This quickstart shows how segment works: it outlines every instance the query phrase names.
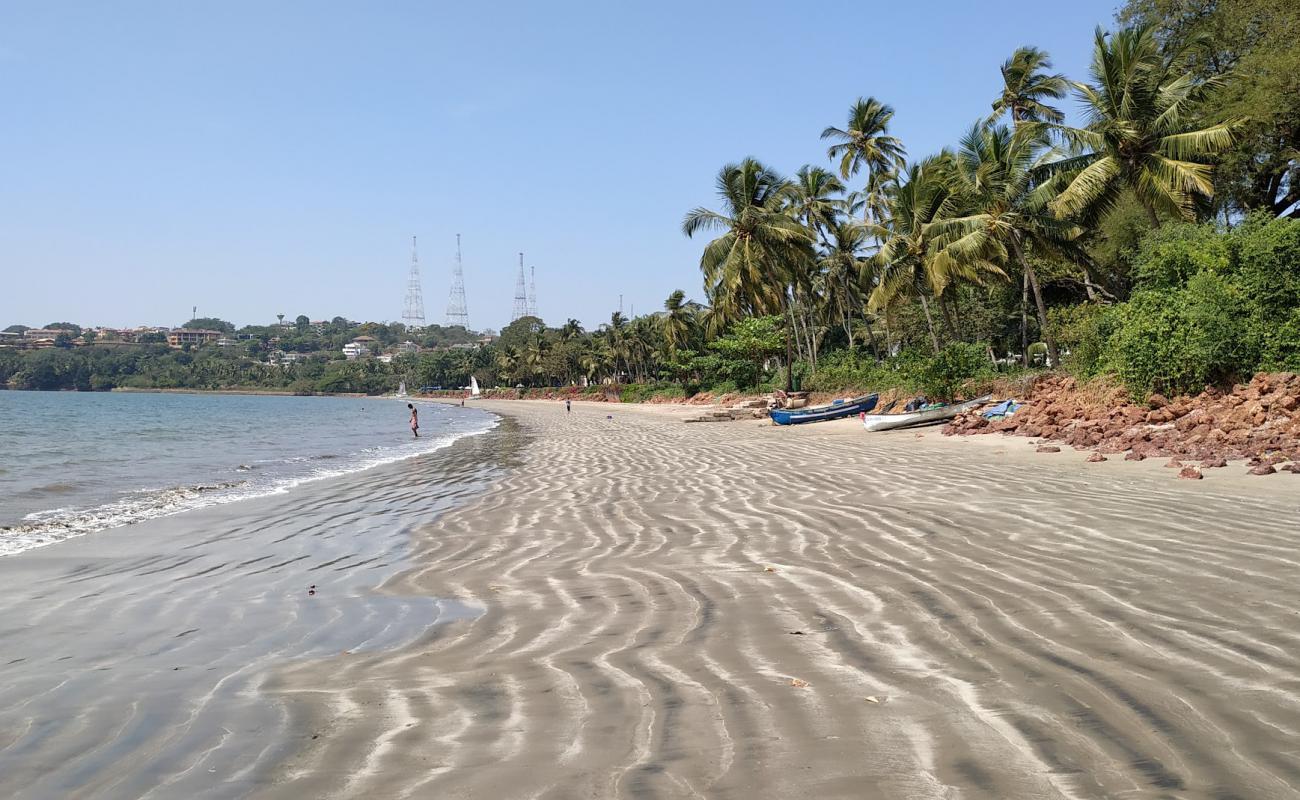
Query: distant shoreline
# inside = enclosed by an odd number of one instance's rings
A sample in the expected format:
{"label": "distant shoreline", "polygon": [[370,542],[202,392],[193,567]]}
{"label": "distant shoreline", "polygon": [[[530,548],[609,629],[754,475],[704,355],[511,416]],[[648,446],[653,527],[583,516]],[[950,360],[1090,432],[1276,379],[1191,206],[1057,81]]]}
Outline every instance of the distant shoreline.
{"label": "distant shoreline", "polygon": [[116,387],[103,391],[68,389],[10,389],[0,385],[0,391],[29,392],[99,394],[122,393],[196,394],[245,395],[344,397],[355,398],[378,397],[387,397],[391,395],[372,395],[360,392],[299,392],[277,389],[237,388],[221,389]]}
{"label": "distant shoreline", "polygon": [[173,394],[201,394],[246,395],[297,396],[321,396],[358,398],[371,397],[381,397],[385,395],[368,395],[364,393],[334,393],[314,392],[306,393],[283,390],[261,389],[216,389],[172,388],[150,388],[116,387],[112,389],[107,393],[150,393]]}

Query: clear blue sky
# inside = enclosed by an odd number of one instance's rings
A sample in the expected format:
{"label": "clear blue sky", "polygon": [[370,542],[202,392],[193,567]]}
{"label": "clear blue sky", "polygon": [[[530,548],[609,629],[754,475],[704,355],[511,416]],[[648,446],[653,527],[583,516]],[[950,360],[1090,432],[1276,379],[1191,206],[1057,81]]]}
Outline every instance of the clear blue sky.
{"label": "clear blue sky", "polygon": [[1018,44],[1047,48],[1066,75],[1083,78],[1095,25],[1110,25],[1115,2],[698,2],[174,2],[5,0],[0,12],[0,323],[180,324],[191,308],[241,324],[271,322],[276,314],[400,320],[412,234],[419,235],[427,317],[443,321],[456,232],[463,234],[470,325],[499,328],[510,318],[519,250],[537,270],[539,311],[552,325],[572,316],[595,328],[624,298],[625,310],[650,311],[677,287],[700,300],[699,242],[682,237],[679,220],[694,205],[715,206],[713,179],[720,165],[752,154],[789,174],[804,163],[827,164],[820,130],[843,123],[854,98],[871,94],[896,107],[895,130],[915,156],[949,145],[971,121],[986,113],[999,85],[998,65]]}

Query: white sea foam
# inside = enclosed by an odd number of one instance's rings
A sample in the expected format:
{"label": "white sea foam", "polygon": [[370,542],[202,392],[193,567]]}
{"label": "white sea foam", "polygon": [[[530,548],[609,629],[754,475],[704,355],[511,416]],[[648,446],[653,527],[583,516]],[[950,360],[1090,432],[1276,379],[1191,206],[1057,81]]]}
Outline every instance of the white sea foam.
{"label": "white sea foam", "polygon": [[[302,485],[338,477],[432,453],[445,448],[464,438],[486,433],[497,425],[497,418],[491,418],[481,427],[421,440],[419,445],[396,448],[372,447],[347,457],[337,457],[337,465],[316,468],[306,472],[259,482],[249,480],[138,489],[132,490],[123,499],[89,508],[63,507],[29,513],[16,525],[6,528],[0,527],[0,558],[91,533],[206,507],[288,492]],[[319,459],[293,457],[283,463],[300,463]]]}

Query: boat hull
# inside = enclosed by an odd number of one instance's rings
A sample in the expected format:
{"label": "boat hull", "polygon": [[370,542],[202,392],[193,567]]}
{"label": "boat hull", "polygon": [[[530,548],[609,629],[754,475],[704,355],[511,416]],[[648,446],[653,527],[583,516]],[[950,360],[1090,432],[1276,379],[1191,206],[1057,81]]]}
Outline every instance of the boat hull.
{"label": "boat hull", "polygon": [[795,410],[775,409],[770,412],[771,419],[778,425],[790,425],[829,420],[851,416],[873,410],[878,400],[878,394],[873,394],[833,405],[814,407]]}
{"label": "boat hull", "polygon": [[911,412],[896,414],[870,415],[863,418],[863,427],[869,431],[882,431],[915,426],[947,420],[986,403],[991,399],[991,395],[964,402],[926,411]]}

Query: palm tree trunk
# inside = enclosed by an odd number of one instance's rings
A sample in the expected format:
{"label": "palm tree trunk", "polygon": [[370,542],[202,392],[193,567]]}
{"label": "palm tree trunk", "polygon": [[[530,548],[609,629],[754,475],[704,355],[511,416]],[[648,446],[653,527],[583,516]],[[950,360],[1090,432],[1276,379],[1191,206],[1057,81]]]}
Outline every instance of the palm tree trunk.
{"label": "palm tree trunk", "polygon": [[818,364],[818,345],[816,337],[815,326],[812,317],[812,310],[810,302],[805,316],[804,314],[802,320],[804,327],[804,333],[808,346],[811,368],[811,374],[815,375]]}
{"label": "palm tree trunk", "polygon": [[792,299],[788,293],[783,292],[787,310],[787,324],[785,327],[786,375],[786,385],[785,390],[788,393],[793,391],[793,352],[791,336],[791,327],[793,327],[793,316]]}
{"label": "palm tree trunk", "polygon": [[1161,223],[1155,209],[1149,203],[1143,202],[1142,205],[1147,215],[1153,230],[1159,228]]}
{"label": "palm tree trunk", "polygon": [[802,303],[799,298],[796,288],[791,286],[791,295],[793,299],[792,316],[792,321],[795,331],[796,350],[800,359],[811,361],[810,352],[807,345],[806,330],[803,325]]}
{"label": "palm tree trunk", "polygon": [[[881,357],[878,346],[874,337],[874,332],[870,323],[864,313],[864,323],[869,339],[869,343],[874,359],[878,364],[881,360]],[[888,336],[888,327],[886,322],[887,338]]]}
{"label": "palm tree trunk", "polygon": [[890,323],[890,310],[887,305],[884,310],[884,325],[886,337],[885,342],[885,354],[888,359],[892,354],[892,333]]}
{"label": "palm tree trunk", "polygon": [[1023,271],[1022,292],[1020,309],[1021,315],[1021,333],[1022,365],[1028,368],[1029,362],[1028,348],[1029,344],[1028,337],[1028,308],[1030,287],[1029,278],[1029,272]]}
{"label": "palm tree trunk", "polygon": [[940,348],[936,334],[928,302],[922,293],[919,296],[927,324],[927,328],[931,341],[934,352],[936,355],[940,352]]}
{"label": "palm tree trunk", "polygon": [[1028,278],[1033,293],[1042,336],[1048,350],[1048,357],[1052,368],[1060,367],[1059,356],[1054,336],[1050,332],[1047,321],[1045,304],[1042,298],[1041,289],[1034,270],[1025,257],[1017,240],[1013,238],[1011,241],[1015,254]]}
{"label": "palm tree trunk", "polygon": [[952,298],[946,294],[940,296],[939,302],[950,340],[955,342],[959,340],[956,327],[954,313],[952,307]]}

